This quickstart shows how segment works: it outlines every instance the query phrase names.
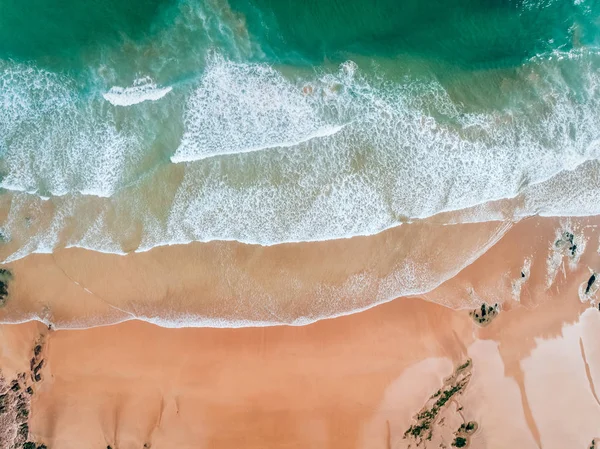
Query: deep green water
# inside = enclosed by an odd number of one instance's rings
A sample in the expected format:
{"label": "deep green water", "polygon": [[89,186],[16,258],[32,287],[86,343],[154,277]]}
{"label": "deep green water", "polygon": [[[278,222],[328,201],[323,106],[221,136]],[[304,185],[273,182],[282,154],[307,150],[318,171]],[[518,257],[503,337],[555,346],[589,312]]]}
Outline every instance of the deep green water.
{"label": "deep green water", "polygon": [[[526,195],[515,215],[538,213],[561,215],[598,213],[596,163],[600,153],[599,0],[447,0],[443,1],[317,0],[127,0],[0,0],[0,169],[3,207],[8,211],[1,232],[10,238],[2,253],[13,258],[66,245],[83,246],[110,252],[195,240],[230,239],[268,244],[285,241],[318,240],[378,232],[401,222],[521,194]],[[77,225],[71,236],[60,232],[74,218]],[[563,180],[565,173],[576,173],[577,184]],[[498,218],[490,211],[472,220]]]}
{"label": "deep green water", "polygon": [[466,69],[476,69],[519,65],[524,59],[555,48],[571,49],[576,32],[579,44],[588,44],[597,40],[597,2],[587,3],[589,10],[568,1],[451,0],[410,1],[332,0],[328,1],[258,0],[251,2],[243,0],[231,0],[231,6],[246,15],[250,31],[270,58],[293,63],[299,58],[316,64],[326,59],[341,61],[353,54],[391,58],[418,57],[459,65]]}
{"label": "deep green water", "polygon": [[[117,0],[30,0],[26,1],[2,0],[0,19],[0,58],[31,62],[57,69],[77,68],[91,64],[107,49],[121,50],[127,45],[151,47],[153,40],[168,39],[170,28],[174,44],[159,56],[186,59],[193,53],[215,48],[226,54],[234,54],[235,38],[227,39],[227,31],[219,33],[216,28],[229,29],[234,34],[246,26],[255,49],[242,55],[248,59],[288,64],[320,64],[326,61],[342,62],[352,55],[391,59],[416,58],[473,69],[516,66],[532,56],[558,48],[568,50],[574,46],[597,44],[599,5],[597,0],[570,1],[562,0],[427,0],[357,0],[300,1],[286,0],[232,0],[228,3],[217,0],[132,0],[125,2]],[[184,35],[188,38],[186,43],[176,38]]]}

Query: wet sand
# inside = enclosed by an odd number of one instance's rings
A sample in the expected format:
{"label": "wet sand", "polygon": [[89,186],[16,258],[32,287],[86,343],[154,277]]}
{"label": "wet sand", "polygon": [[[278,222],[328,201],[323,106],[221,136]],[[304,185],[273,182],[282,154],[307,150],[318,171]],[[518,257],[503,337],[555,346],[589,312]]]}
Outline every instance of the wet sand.
{"label": "wet sand", "polygon": [[[551,278],[563,279],[565,269],[582,283],[589,278],[588,268],[598,259],[598,219],[584,218],[567,220],[535,217],[517,223],[499,222],[447,225],[426,220],[404,225],[377,235],[335,241],[279,245],[268,247],[227,242],[198,243],[157,248],[147,252],[120,256],[73,248],[58,250],[52,254],[35,254],[4,266],[15,275],[10,284],[10,297],[0,311],[0,323],[21,322],[36,318],[56,328],[83,328],[114,323],[136,318],[170,327],[193,326],[226,327],[279,324],[306,324],[319,319],[351,313],[404,296],[416,296],[454,308],[474,308],[484,301],[510,306],[514,302],[533,305],[546,297],[548,289],[557,288]],[[554,241],[567,228],[589,246],[580,244],[573,258],[566,249],[553,250]],[[523,280],[521,274],[526,259],[533,262],[530,272]],[[548,277],[549,261],[554,258],[556,273]],[[520,291],[516,302],[515,289]]]}

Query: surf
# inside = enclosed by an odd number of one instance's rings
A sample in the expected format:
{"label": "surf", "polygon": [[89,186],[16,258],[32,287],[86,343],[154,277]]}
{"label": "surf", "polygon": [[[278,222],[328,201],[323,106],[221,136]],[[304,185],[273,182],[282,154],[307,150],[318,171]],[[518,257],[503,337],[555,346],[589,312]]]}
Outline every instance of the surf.
{"label": "surf", "polygon": [[111,87],[109,91],[102,94],[103,98],[115,106],[130,106],[138,104],[145,101],[158,101],[173,90],[171,86],[159,87],[148,77],[144,77],[135,80],[132,86],[123,88],[118,86]]}

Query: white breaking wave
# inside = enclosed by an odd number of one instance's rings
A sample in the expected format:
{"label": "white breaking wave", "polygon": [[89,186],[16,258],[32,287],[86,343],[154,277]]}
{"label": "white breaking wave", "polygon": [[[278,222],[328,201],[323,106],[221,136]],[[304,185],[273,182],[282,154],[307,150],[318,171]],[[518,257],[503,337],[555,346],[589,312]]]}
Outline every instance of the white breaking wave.
{"label": "white breaking wave", "polygon": [[76,86],[69,78],[24,65],[0,61],[0,145],[5,175],[0,183],[1,187],[10,190],[33,193],[43,196],[54,195],[60,196],[76,192],[106,197],[114,193],[122,183],[126,162],[135,165],[138,139],[134,134],[120,130],[113,115],[99,107],[96,102],[79,98]]}
{"label": "white breaking wave", "polygon": [[227,61],[215,55],[210,61],[197,89],[189,97],[184,119],[185,131],[179,147],[171,159],[173,162],[192,161],[212,156],[244,153],[270,148],[296,146],[313,138],[330,135],[341,129],[341,123],[328,123],[315,108],[314,101],[297,86],[285,79],[278,71],[266,64],[246,64]]}
{"label": "white breaking wave", "polygon": [[[140,236],[138,252],[165,245],[196,241],[229,240],[270,245],[285,242],[317,241],[373,234],[411,220],[445,212],[470,209],[460,216],[461,221],[482,221],[508,218],[489,202],[519,196],[509,219],[529,215],[599,215],[600,171],[600,75],[583,56],[532,62],[517,71],[513,81],[526,95],[515,94],[509,83],[510,107],[489,112],[468,112],[436,81],[389,82],[374,75],[365,76],[353,62],[342,63],[338,71],[292,79],[265,65],[233,63],[214,56],[188,98],[183,118],[183,137],[171,160],[182,164],[164,164],[140,183],[118,190],[123,168],[135,152],[137,135],[125,132],[128,117],[136,110],[119,109],[119,122],[112,107],[99,108],[101,112],[77,103],[68,83],[41,72],[23,71],[20,80],[41,77],[35,88],[25,89],[13,78],[6,82],[11,89],[0,91],[0,99],[14,106],[0,123],[6,175],[1,185],[41,195],[43,186],[53,195],[63,192],[64,198],[50,198],[55,227],[46,224],[26,229],[21,225],[33,206],[45,207],[25,193],[13,204],[3,229],[22,245],[6,258],[11,260],[56,246],[79,246],[117,253],[126,235]],[[66,227],[67,217],[77,217],[77,232],[63,237],[53,230]],[[92,199],[78,195],[95,189],[109,198],[94,198],[95,208],[85,207]],[[581,74],[575,91],[564,74],[571,68]],[[115,226],[113,217],[128,217]],[[139,122],[148,128],[155,122]],[[173,123],[181,129],[178,116]]]}
{"label": "white breaking wave", "polygon": [[[285,142],[285,141],[255,147],[241,148],[233,152],[222,152],[217,155],[229,155],[240,154],[277,148],[287,148],[294,147],[314,139],[331,136],[337,133],[343,129],[345,125],[333,125],[322,128],[303,136],[297,136],[298,140]],[[191,162],[207,158],[208,157],[216,156],[216,154],[194,154],[186,155],[177,153],[170,158],[173,163]]]}
{"label": "white breaking wave", "polygon": [[132,86],[124,88],[122,87],[114,86],[107,92],[102,94],[104,98],[112,104],[118,106],[131,106],[146,101],[155,101],[161,99],[172,90],[172,86],[162,87],[158,87],[149,77],[146,77],[135,80]]}

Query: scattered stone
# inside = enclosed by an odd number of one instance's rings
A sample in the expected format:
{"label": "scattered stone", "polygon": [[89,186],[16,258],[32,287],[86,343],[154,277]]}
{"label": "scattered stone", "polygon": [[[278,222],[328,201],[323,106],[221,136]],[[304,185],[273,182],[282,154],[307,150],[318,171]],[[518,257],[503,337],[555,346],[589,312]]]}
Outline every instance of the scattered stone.
{"label": "scattered stone", "polygon": [[36,379],[41,380],[41,373],[45,361],[40,360],[42,352],[42,342],[38,341],[32,349],[34,356],[30,362],[30,372],[19,373],[15,378],[9,381],[3,378],[0,371],[0,449],[48,449],[44,444],[29,441],[29,426],[28,422],[31,413],[30,408],[31,397],[34,392],[31,382]]}
{"label": "scattered stone", "polygon": [[478,429],[478,425],[475,421],[470,421],[462,424],[455,433],[455,438],[451,446],[458,447],[467,447],[470,442],[470,436]]}
{"label": "scattered stone", "polygon": [[465,438],[461,437],[456,437],[452,444],[453,447],[456,447],[461,448],[466,446],[467,445],[467,441]]}
{"label": "scattered stone", "polygon": [[8,291],[9,283],[12,279],[12,274],[10,270],[4,269],[0,269],[0,307],[4,305],[8,296]]}
{"label": "scattered stone", "polygon": [[480,307],[470,312],[470,316],[474,319],[475,323],[483,327],[488,325],[498,314],[499,310],[499,306],[497,303],[492,306],[483,303]]}
{"label": "scattered stone", "polygon": [[[571,270],[574,270],[586,248],[586,241],[585,236],[581,233],[574,234],[571,230],[563,228],[562,230],[557,230],[556,239],[548,257],[547,268],[547,280],[546,285],[548,288],[554,283],[556,276],[561,268],[565,271],[564,258],[567,258],[568,266]],[[564,273],[566,277],[566,271]]]}
{"label": "scattered stone", "polygon": [[511,286],[512,299],[520,303],[521,295],[521,291],[525,283],[529,280],[532,262],[532,258],[525,258],[522,268],[520,272],[520,276],[512,281]]}
{"label": "scattered stone", "polygon": [[26,423],[22,423],[19,427],[18,435],[24,439],[26,439],[27,438],[29,434],[29,430],[28,423],[24,422]]}
{"label": "scattered stone", "polygon": [[44,366],[45,362],[41,357],[43,348],[41,343],[39,341],[33,349],[33,357],[30,361],[30,374],[32,381],[37,382],[42,381],[41,371]]}
{"label": "scattered stone", "polygon": [[574,234],[568,231],[564,231],[559,239],[555,242],[555,246],[558,247],[564,246],[567,243],[571,245],[575,244],[574,243]]}
{"label": "scattered stone", "polygon": [[594,283],[596,279],[596,275],[594,272],[588,280],[585,292],[586,295],[589,294],[590,290]]}
{"label": "scattered stone", "polygon": [[42,359],[35,367],[33,371],[34,371],[34,374],[36,374],[42,369],[44,364],[44,360]]}
{"label": "scattered stone", "polygon": [[4,413],[7,411],[8,403],[8,393],[0,395],[0,414]]}
{"label": "scattered stone", "polygon": [[437,426],[441,425],[443,421],[440,417],[441,413],[445,410],[450,402],[456,402],[456,397],[463,392],[471,378],[471,369],[472,361],[469,359],[457,368],[451,376],[444,381],[443,387],[431,396],[423,408],[414,417],[415,423],[410,426],[404,433],[404,439],[409,439],[416,444],[417,448],[425,445],[427,441],[431,441]]}
{"label": "scattered stone", "polygon": [[600,282],[597,282],[599,274],[591,269],[589,269],[590,273],[590,277],[579,285],[578,292],[580,301],[583,303],[588,302],[594,307],[596,306],[598,300],[597,295],[600,288]]}

